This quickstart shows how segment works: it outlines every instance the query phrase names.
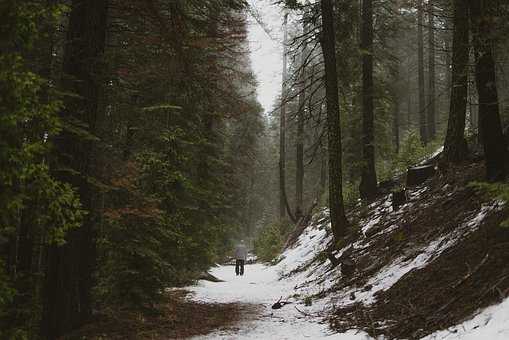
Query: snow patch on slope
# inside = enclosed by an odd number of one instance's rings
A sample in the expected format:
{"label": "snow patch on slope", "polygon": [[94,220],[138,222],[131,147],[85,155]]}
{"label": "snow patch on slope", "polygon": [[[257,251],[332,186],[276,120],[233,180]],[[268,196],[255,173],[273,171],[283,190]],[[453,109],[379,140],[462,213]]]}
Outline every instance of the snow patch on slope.
{"label": "snow patch on slope", "polygon": [[501,304],[492,306],[485,309],[471,319],[466,321],[461,324],[443,331],[436,332],[422,339],[424,340],[455,340],[459,339],[464,340],[479,340],[483,339],[490,340],[505,340],[509,339],[509,298],[506,298]]}
{"label": "snow patch on slope", "polygon": [[410,260],[408,256],[399,257],[390,264],[383,268],[367,282],[366,286],[372,287],[368,292],[358,288],[346,290],[340,294],[343,297],[337,301],[341,305],[347,305],[360,302],[366,305],[372,304],[376,301],[375,294],[383,290],[387,290],[395,284],[405,275],[411,271],[421,269],[436,259],[446,250],[456,245],[459,241],[478,229],[481,223],[489,213],[500,210],[504,204],[500,201],[496,201],[488,205],[484,205],[476,216],[467,218],[460,226],[448,234],[443,235],[431,242],[426,246],[416,251],[417,256]]}

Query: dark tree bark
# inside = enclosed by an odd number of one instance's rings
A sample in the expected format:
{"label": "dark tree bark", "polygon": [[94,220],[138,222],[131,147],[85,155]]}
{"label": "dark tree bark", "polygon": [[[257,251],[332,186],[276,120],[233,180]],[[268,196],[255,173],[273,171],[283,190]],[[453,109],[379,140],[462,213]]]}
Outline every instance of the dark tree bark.
{"label": "dark tree bark", "polygon": [[[304,176],[304,123],[305,119],[304,115],[306,103],[306,69],[305,65],[307,54],[306,44],[303,45],[300,57],[300,79],[299,100],[299,104],[297,116],[297,128],[296,163],[296,198],[295,217],[298,221],[302,217],[303,211],[303,198]],[[306,25],[303,30],[303,34],[307,34]]]}
{"label": "dark tree bark", "polygon": [[412,107],[412,94],[410,76],[411,72],[410,67],[408,67],[407,72],[406,87],[407,85],[407,107],[406,124],[406,128],[407,132],[411,131],[412,127],[412,121],[411,117]]}
{"label": "dark tree bark", "polygon": [[469,32],[468,3],[463,0],[454,0],[453,36],[452,69],[452,78],[450,108],[447,131],[444,147],[445,161],[452,163],[458,163],[465,159],[467,152],[467,147],[464,135],[467,101],[469,49]]}
{"label": "dark tree bark", "polygon": [[373,75],[373,7],[372,0],[362,0],[362,24],[361,39],[362,61],[362,79],[363,117],[363,133],[362,140],[363,162],[361,180],[359,187],[360,197],[363,199],[371,199],[377,195],[377,181],[375,165],[374,117],[374,111],[373,98],[374,94]]}
{"label": "dark tree bark", "polygon": [[390,70],[390,77],[392,84],[390,87],[390,93],[393,104],[393,114],[392,127],[394,147],[396,154],[398,154],[400,150],[400,142],[401,112],[401,106],[400,95],[403,91],[402,90],[402,81],[399,70],[399,65],[393,65]]}
{"label": "dark tree bark", "polygon": [[[448,17],[444,19],[444,28],[445,26],[444,35],[444,45],[445,49],[444,58],[444,62],[446,67],[445,74],[445,91],[451,94],[452,82],[452,52],[451,48],[452,42],[452,38],[451,19]],[[443,96],[443,100],[441,102],[441,108],[439,114],[443,112],[448,112],[450,105],[450,96]],[[442,124],[442,117],[437,118],[437,129],[440,129]]]}
{"label": "dark tree bark", "polygon": [[286,92],[287,70],[287,16],[285,13],[284,22],[284,29],[283,52],[283,64],[282,87],[281,99],[280,122],[280,137],[279,182],[280,189],[279,187],[280,204],[279,208],[280,212],[280,221],[284,220],[286,217],[286,207],[287,203],[286,194],[286,102]]}
{"label": "dark tree bark", "polygon": [[425,85],[424,72],[424,50],[423,27],[423,0],[418,0],[418,38],[417,36],[418,44],[418,85],[419,125],[420,139],[423,144],[427,144],[428,140],[427,124],[426,119],[426,113],[425,94],[424,89]]}
{"label": "dark tree bark", "polygon": [[328,169],[327,152],[324,147],[323,149],[322,147],[321,154],[320,177],[319,188],[319,196],[317,197],[322,197],[322,195],[326,192],[327,188],[327,177]]}
{"label": "dark tree bark", "polygon": [[470,0],[470,10],[476,65],[475,69],[477,90],[479,99],[479,127],[482,132],[482,142],[485,154],[486,170],[486,178],[490,181],[501,181],[505,179],[507,174],[506,164],[507,158],[507,145],[503,134],[499,110],[499,102],[496,81],[496,73],[495,62],[493,56],[494,36],[495,10],[494,1]]}
{"label": "dark tree bark", "polygon": [[428,23],[428,43],[429,57],[428,64],[429,68],[428,73],[428,96],[427,119],[427,137],[428,141],[434,139],[436,135],[436,95],[435,72],[435,38],[434,15],[434,0],[429,0],[428,5],[428,14],[429,18]]}
{"label": "dark tree bark", "polygon": [[95,264],[95,239],[94,220],[96,215],[94,204],[94,191],[89,181],[89,177],[94,177],[94,160],[91,154],[95,144],[92,136],[95,132],[100,113],[102,55],[104,50],[107,24],[107,0],[74,0],[72,4],[66,45],[64,53],[63,71],[64,75],[63,84],[66,89],[71,89],[77,96],[66,99],[66,106],[61,115],[63,120],[70,124],[80,123],[89,136],[85,138],[65,129],[54,141],[57,160],[53,170],[58,178],[78,189],[83,207],[88,213],[83,225],[79,229],[69,232],[65,246],[51,246],[48,250],[48,259],[43,297],[43,317],[41,323],[41,332],[44,339],[54,339],[80,325],[90,317],[92,309],[91,290],[93,283],[92,276]]}
{"label": "dark tree bark", "polygon": [[400,127],[400,104],[399,99],[396,94],[395,96],[394,94],[394,103],[393,124],[393,128],[394,142],[395,152],[399,154],[400,142],[400,131],[399,133]]}
{"label": "dark tree bark", "polygon": [[339,103],[338,88],[338,84],[335,49],[335,39],[334,16],[333,5],[331,0],[321,0],[322,25],[321,48],[322,46],[325,70],[327,117],[328,145],[329,161],[329,200],[331,224],[334,238],[337,241],[346,235],[348,223],[345,213],[342,192],[342,154]]}

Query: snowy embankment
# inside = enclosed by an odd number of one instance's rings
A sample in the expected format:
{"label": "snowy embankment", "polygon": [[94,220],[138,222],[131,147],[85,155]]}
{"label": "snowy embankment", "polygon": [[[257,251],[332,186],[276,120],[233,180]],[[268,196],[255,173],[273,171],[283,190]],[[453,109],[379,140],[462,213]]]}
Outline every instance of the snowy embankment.
{"label": "snowy embankment", "polygon": [[[339,267],[332,268],[322,254],[331,241],[330,228],[326,211],[318,212],[294,245],[280,256],[280,262],[273,267],[260,264],[247,265],[245,277],[235,277],[233,266],[220,266],[212,269],[210,273],[226,282],[217,283],[200,281],[198,285],[187,288],[193,293],[192,298],[200,301],[226,303],[236,302],[263,305],[264,310],[252,320],[246,320],[234,330],[220,330],[199,339],[320,339],[359,340],[372,339],[365,332],[354,330],[343,333],[332,333],[325,319],[329,312],[355,304],[370,306],[376,302],[378,293],[389,289],[407,274],[425,267],[479,228],[486,216],[501,209],[501,202],[494,202],[482,205],[479,210],[466,215],[461,223],[454,229],[438,235],[431,241],[405,250],[400,256],[395,256],[375,270],[363,285],[340,284],[348,279],[342,276]],[[398,231],[402,214],[412,208],[429,188],[421,187],[410,192],[408,202],[397,211],[393,212],[388,195],[368,207],[367,217],[359,219],[360,237],[352,244],[334,253],[338,259],[350,246],[358,256],[369,252],[379,236]],[[485,339],[496,340],[509,339],[509,299],[502,303],[482,310],[474,318],[448,330],[429,335],[424,339]],[[271,309],[271,305],[281,298],[290,303],[277,310]]]}

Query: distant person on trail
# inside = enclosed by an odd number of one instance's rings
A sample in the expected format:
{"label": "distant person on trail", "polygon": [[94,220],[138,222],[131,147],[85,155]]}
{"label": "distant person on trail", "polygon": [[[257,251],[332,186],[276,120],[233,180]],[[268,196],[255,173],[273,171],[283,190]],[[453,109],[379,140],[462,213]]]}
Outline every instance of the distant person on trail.
{"label": "distant person on trail", "polygon": [[235,270],[237,276],[240,275],[244,275],[244,265],[247,255],[247,250],[246,245],[245,245],[243,240],[241,240],[239,244],[236,246],[235,251],[235,257],[236,261]]}

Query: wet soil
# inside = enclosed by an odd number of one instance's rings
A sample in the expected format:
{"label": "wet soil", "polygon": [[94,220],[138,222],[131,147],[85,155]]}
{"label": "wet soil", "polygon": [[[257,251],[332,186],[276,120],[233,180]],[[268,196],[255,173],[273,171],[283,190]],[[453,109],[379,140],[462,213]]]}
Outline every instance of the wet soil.
{"label": "wet soil", "polygon": [[65,340],[85,339],[90,340],[125,340],[142,340],[185,339],[200,335],[204,335],[216,330],[233,330],[240,321],[253,318],[260,313],[260,307],[255,305],[234,303],[205,303],[193,301],[186,298],[188,292],[181,290],[172,290],[166,294],[163,301],[149,314],[127,309],[105,310],[101,311],[93,322],[83,327],[78,331],[61,338]]}

